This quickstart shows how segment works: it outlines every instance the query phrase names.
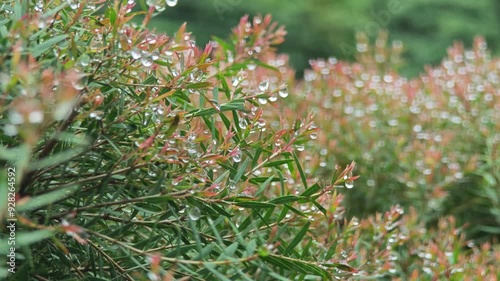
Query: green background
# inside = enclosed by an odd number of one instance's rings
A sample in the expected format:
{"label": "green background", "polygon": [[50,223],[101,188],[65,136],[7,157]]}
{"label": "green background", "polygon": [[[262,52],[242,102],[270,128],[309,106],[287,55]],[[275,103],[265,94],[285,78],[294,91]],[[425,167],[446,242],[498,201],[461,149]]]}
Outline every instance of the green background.
{"label": "green background", "polygon": [[281,0],[271,1],[257,0],[253,1],[231,0],[191,1],[179,0],[177,6],[167,9],[153,19],[150,26],[172,35],[183,22],[189,22],[188,29],[196,35],[197,44],[202,46],[214,35],[226,38],[229,28],[236,26],[242,15],[272,14],[274,20],[286,26],[288,33],[286,41],[279,51],[289,54],[293,65],[299,72],[308,66],[308,59],[334,56],[338,58],[353,60],[355,35],[358,30],[367,33],[373,41],[376,36],[376,30],[381,28],[389,30],[391,40],[401,40],[405,47],[404,57],[406,62],[401,72],[412,77],[420,72],[425,64],[437,64],[446,53],[446,49],[456,41],[462,41],[469,47],[475,35],[481,35],[486,37],[489,47],[495,51],[500,42],[500,32],[498,28],[500,19],[500,1],[492,0],[405,0],[339,0],[335,1],[321,0]]}

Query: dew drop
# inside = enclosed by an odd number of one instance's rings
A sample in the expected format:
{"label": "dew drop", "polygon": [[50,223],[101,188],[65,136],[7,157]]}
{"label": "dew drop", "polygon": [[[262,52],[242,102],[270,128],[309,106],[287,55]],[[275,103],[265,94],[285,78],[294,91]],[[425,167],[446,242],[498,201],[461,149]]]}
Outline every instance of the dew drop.
{"label": "dew drop", "polygon": [[258,98],[258,102],[263,105],[266,104],[267,104],[267,99],[265,98]]}
{"label": "dew drop", "polygon": [[190,133],[187,139],[187,140],[191,142],[195,140],[196,138],[196,134],[195,133],[191,133],[191,135]]}
{"label": "dew drop", "polygon": [[101,111],[95,111],[91,112],[89,116],[92,118],[96,119],[97,120],[101,120],[102,118],[103,112]]}
{"label": "dew drop", "polygon": [[84,54],[80,59],[80,65],[84,67],[88,66],[90,63],[90,57],[88,55]]}
{"label": "dew drop", "polygon": [[298,150],[296,151],[304,151],[305,147],[305,146],[301,144],[302,145],[297,145],[294,147]]}
{"label": "dew drop", "polygon": [[269,97],[269,101],[272,102],[278,101],[276,100],[278,99],[276,95],[272,95]]}
{"label": "dew drop", "polygon": [[169,7],[173,7],[177,5],[178,1],[176,0],[167,0],[165,1],[166,3]]}
{"label": "dew drop", "polygon": [[354,186],[353,181],[346,181],[345,183],[345,187],[349,189],[352,189]]}
{"label": "dew drop", "polygon": [[158,60],[159,58],[159,52],[158,50],[154,50],[151,54],[152,61],[153,60]]}
{"label": "dew drop", "polygon": [[233,190],[236,189],[236,182],[234,180],[230,180],[229,179],[228,184],[229,189]]}
{"label": "dew drop", "polygon": [[131,50],[130,53],[133,59],[140,59],[142,56],[141,51],[139,49],[135,48]]}
{"label": "dew drop", "polygon": [[256,123],[259,128],[261,128],[265,127],[266,123],[265,119],[261,118],[258,120],[257,119],[257,123]]}
{"label": "dew drop", "polygon": [[247,123],[246,119],[241,119],[239,122],[239,127],[242,129],[246,129],[248,125],[248,121]]}
{"label": "dew drop", "polygon": [[153,61],[151,57],[142,57],[141,60],[141,64],[145,67],[150,67],[153,63]]}
{"label": "dew drop", "polygon": [[239,85],[238,84],[242,81],[242,77],[234,77],[232,81],[232,85],[235,87]]}
{"label": "dew drop", "polygon": [[259,84],[259,89],[260,91],[264,91],[268,90],[269,86],[269,80],[267,79],[263,81]]}
{"label": "dew drop", "polygon": [[154,34],[149,34],[148,36],[147,34],[146,41],[150,44],[155,44],[157,42],[156,39],[156,35]]}
{"label": "dew drop", "polygon": [[238,148],[237,150],[232,152],[232,158],[235,163],[237,163],[241,162],[242,158],[242,154],[240,150]]}
{"label": "dew drop", "polygon": [[70,8],[74,10],[78,9],[80,6],[79,2],[75,0],[67,0],[67,4],[68,3]]}
{"label": "dew drop", "polygon": [[37,1],[34,8],[35,10],[35,11],[39,12],[43,12],[44,7],[44,3],[41,1]]}
{"label": "dew drop", "polygon": [[201,215],[200,211],[198,207],[190,207],[188,211],[188,215],[191,220],[195,221],[199,219]]}
{"label": "dew drop", "polygon": [[289,93],[288,92],[288,88],[283,88],[285,89],[280,89],[278,93],[281,98],[285,98],[288,97]]}
{"label": "dew drop", "polygon": [[310,138],[313,140],[317,139],[317,134],[316,133],[312,133],[311,135],[310,133]]}

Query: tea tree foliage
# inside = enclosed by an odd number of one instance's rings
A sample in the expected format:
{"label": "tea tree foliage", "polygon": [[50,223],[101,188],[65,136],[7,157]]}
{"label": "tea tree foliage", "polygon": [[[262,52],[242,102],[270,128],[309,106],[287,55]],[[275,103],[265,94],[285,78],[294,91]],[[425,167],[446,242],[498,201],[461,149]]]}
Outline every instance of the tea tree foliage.
{"label": "tea tree foliage", "polygon": [[[277,99],[288,95],[287,84],[293,73],[284,64],[281,70],[269,64],[270,60],[283,59],[273,52],[273,46],[282,42],[285,31],[268,17],[243,18],[229,41],[218,39],[199,50],[183,24],[173,37],[152,32],[144,27],[155,12],[154,6],[144,12],[132,11],[134,4],[127,2],[88,1],[84,3],[60,1],[34,2],[11,1],[3,4],[1,14],[2,143],[1,158],[18,171],[17,216],[19,224],[16,274],[12,278],[27,280],[31,278],[107,280],[170,280],[175,277],[193,280],[228,279],[256,280],[315,277],[330,280],[336,270],[346,273],[357,271],[344,262],[338,261],[312,238],[312,221],[322,219],[329,211],[319,201],[335,200],[334,186],[356,179],[351,174],[354,164],[338,170],[330,184],[320,184],[307,177],[301,166],[300,148],[317,130],[307,114],[297,120],[285,118],[274,124],[269,119],[282,105]],[[138,26],[131,24],[131,18],[145,14],[144,24]],[[292,182],[302,183],[296,189]]]}
{"label": "tea tree foliage", "polygon": [[[2,180],[0,185],[3,199],[7,192],[5,170],[10,166],[16,168],[16,274],[9,273],[3,260],[0,275],[15,280],[314,280],[385,278],[405,280],[462,279],[479,274],[490,280],[495,277],[499,253],[492,244],[470,245],[453,217],[440,217],[432,228],[408,204],[389,206],[383,212],[361,219],[345,215],[355,204],[345,205],[339,190],[357,190],[364,183],[354,172],[356,154],[345,141],[346,151],[334,143],[345,139],[330,129],[354,124],[335,115],[327,125],[320,117],[329,116],[316,105],[322,94],[326,100],[330,91],[350,89],[350,79],[337,80],[329,76],[339,69],[334,59],[328,62],[332,67],[326,74],[324,62],[315,62],[303,81],[296,81],[286,55],[275,53],[275,46],[283,42],[286,31],[268,17],[243,17],[226,40],[217,37],[200,49],[184,23],[174,34],[161,34],[146,28],[150,19],[175,1],[146,1],[144,9],[134,9],[134,1],[4,1],[0,11],[0,109]],[[354,73],[365,68],[395,75],[390,64],[376,65],[368,55],[359,57],[361,65],[346,65],[340,69]],[[8,252],[6,233],[2,232],[0,248],[3,259]],[[9,216],[3,202],[0,211],[3,222]],[[143,23],[133,24],[136,16],[143,17]]]}

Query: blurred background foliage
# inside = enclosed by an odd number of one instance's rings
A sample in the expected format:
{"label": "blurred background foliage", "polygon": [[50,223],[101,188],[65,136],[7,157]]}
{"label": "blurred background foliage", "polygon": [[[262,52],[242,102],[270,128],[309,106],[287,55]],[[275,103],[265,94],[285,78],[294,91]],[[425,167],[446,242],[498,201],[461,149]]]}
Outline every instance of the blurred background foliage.
{"label": "blurred background foliage", "polygon": [[377,0],[373,1],[363,0],[352,1],[344,0],[331,1],[325,0],[280,0],[272,1],[214,0],[210,1],[180,1],[176,7],[167,10],[153,20],[150,25],[159,31],[171,34],[184,22],[189,22],[188,29],[196,35],[197,44],[202,46],[213,36],[225,37],[226,31],[236,25],[243,14],[253,15],[270,13],[277,22],[285,25],[288,32],[287,39],[279,51],[290,55],[292,65],[297,69],[299,74],[308,66],[308,59],[334,56],[341,59],[353,60],[355,53],[355,32],[364,32],[374,41],[379,29],[388,29],[391,40],[401,40],[405,47],[404,58],[406,62],[400,73],[410,76],[417,76],[427,64],[439,64],[441,58],[446,55],[446,48],[456,41],[461,41],[470,46],[475,35],[483,35],[489,44],[490,49],[496,50],[500,42],[499,18],[500,10],[500,2],[493,0],[438,0],[434,1],[424,0]]}

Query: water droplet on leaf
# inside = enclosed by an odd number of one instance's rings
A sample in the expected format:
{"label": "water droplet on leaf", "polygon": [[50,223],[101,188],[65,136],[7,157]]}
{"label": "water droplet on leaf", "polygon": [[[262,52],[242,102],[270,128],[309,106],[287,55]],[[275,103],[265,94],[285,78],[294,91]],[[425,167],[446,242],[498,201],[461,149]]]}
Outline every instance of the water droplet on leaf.
{"label": "water droplet on leaf", "polygon": [[305,147],[304,145],[296,145],[295,148],[299,151],[304,151]]}
{"label": "water droplet on leaf", "polygon": [[235,163],[237,163],[241,162],[242,156],[241,150],[237,149],[230,154],[232,154],[232,158]]}
{"label": "water droplet on leaf", "polygon": [[188,215],[191,220],[195,221],[199,219],[201,215],[200,211],[198,207],[190,207],[188,211]]}
{"label": "water droplet on leaf", "polygon": [[130,53],[133,59],[140,59],[142,56],[141,51],[139,49],[135,48],[131,50]]}
{"label": "water droplet on leaf", "polygon": [[229,189],[233,190],[236,189],[236,182],[234,180],[230,180],[229,179],[228,184]]}
{"label": "water droplet on leaf", "polygon": [[167,0],[165,1],[166,3],[169,7],[173,7],[177,5],[178,1],[176,0]]}
{"label": "water droplet on leaf", "polygon": [[286,88],[282,89],[280,89],[278,93],[281,98],[285,98],[288,97],[289,93],[288,94],[288,89]]}
{"label": "water droplet on leaf", "polygon": [[353,181],[348,180],[348,181],[345,182],[345,187],[349,189],[351,189],[355,186],[354,185]]}
{"label": "water droplet on leaf", "polygon": [[266,104],[267,104],[267,99],[265,98],[258,98],[258,102],[263,105]]}
{"label": "water droplet on leaf", "polygon": [[151,57],[142,57],[141,60],[141,64],[145,67],[150,67],[153,63],[153,61]]}
{"label": "water droplet on leaf", "polygon": [[241,119],[239,122],[239,127],[242,129],[246,129],[248,125],[248,121],[247,123],[246,119]]}
{"label": "water droplet on leaf", "polygon": [[269,80],[267,79],[263,81],[259,84],[259,89],[260,91],[264,91],[268,90],[269,86]]}

